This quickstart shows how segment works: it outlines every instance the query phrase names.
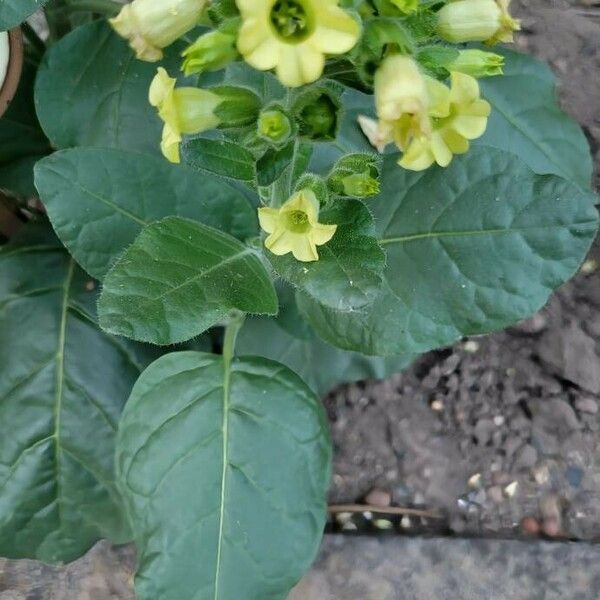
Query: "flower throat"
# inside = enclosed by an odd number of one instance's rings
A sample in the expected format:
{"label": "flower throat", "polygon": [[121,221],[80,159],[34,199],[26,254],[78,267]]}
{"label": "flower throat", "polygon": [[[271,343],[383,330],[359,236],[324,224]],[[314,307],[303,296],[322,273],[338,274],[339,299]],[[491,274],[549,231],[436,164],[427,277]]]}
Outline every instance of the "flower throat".
{"label": "flower throat", "polygon": [[277,0],[274,4],[271,10],[270,17],[271,23],[276,32],[286,41],[292,43],[297,43],[302,41],[312,33],[312,19],[310,13],[301,0]]}

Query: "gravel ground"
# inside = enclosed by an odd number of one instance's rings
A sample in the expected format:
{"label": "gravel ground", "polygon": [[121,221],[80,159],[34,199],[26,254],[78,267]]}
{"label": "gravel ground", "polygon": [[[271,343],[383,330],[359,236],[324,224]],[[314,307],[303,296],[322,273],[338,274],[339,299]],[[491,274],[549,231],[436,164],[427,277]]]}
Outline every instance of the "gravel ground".
{"label": "gravel ground", "polygon": [[[515,536],[523,533],[591,540],[600,539],[600,273],[600,246],[598,242],[577,278],[558,293],[541,313],[511,330],[486,337],[466,340],[455,347],[427,354],[403,374],[384,382],[349,385],[336,390],[326,399],[335,443],[335,462],[331,502],[365,501],[440,509],[448,516],[436,524],[437,530],[460,534]],[[549,62],[561,79],[560,94],[565,109],[583,125],[599,165],[600,156],[600,3],[586,1],[516,0],[515,11],[523,17],[523,31],[517,45]],[[403,520],[405,529],[421,528],[419,520]],[[344,515],[337,522],[345,529],[355,528]]]}

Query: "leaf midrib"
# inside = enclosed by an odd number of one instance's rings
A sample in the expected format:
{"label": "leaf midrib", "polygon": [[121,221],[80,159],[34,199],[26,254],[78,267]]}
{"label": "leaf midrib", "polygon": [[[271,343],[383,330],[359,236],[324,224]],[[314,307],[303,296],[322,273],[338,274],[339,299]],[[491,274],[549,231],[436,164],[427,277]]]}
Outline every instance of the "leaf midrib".
{"label": "leaf midrib", "polygon": [[222,451],[223,455],[219,517],[219,525],[216,562],[215,571],[215,583],[214,600],[218,600],[219,596],[220,578],[224,527],[225,507],[225,503],[227,483],[228,449],[229,411],[230,393],[231,363],[232,357],[224,354],[223,359],[224,372],[223,393],[222,447]]}
{"label": "leaf midrib", "polygon": [[[564,229],[566,225],[556,224],[554,225],[529,227],[525,228],[506,228],[454,231],[429,232],[409,235],[392,238],[383,238],[379,240],[380,244],[387,245],[397,243],[403,243],[428,239],[432,239],[448,237],[466,237],[484,235],[498,235],[516,233],[523,233],[535,231],[542,231],[556,229]],[[596,221],[586,221],[585,222],[568,224],[568,228],[591,225],[595,227]]]}
{"label": "leaf midrib", "polygon": [[62,491],[60,481],[60,455],[62,451],[60,438],[62,406],[64,392],[65,370],[65,359],[66,333],[70,291],[74,274],[75,264],[73,259],[69,259],[69,262],[65,279],[61,301],[59,331],[56,358],[56,385],[53,414],[55,426],[54,431],[52,436],[55,443],[55,458],[56,492],[58,516],[58,523],[62,524],[62,518],[61,499]]}

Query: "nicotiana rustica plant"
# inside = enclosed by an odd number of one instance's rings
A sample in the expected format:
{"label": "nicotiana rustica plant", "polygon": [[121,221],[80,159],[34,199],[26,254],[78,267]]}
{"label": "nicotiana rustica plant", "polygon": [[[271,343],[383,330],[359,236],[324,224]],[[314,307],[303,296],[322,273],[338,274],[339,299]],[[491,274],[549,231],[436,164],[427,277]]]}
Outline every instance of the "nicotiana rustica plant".
{"label": "nicotiana rustica plant", "polygon": [[285,598],[315,557],[323,529],[332,456],[327,424],[318,396],[337,383],[398,372],[417,354],[507,326],[532,314],[578,269],[598,229],[597,199],[590,189],[592,165],[583,133],[557,106],[551,72],[533,59],[496,44],[510,42],[519,25],[505,0],[139,0],[123,6],[108,0],[0,0],[0,29],[11,29],[44,3],[50,36],[44,43],[26,23],[27,59],[17,98],[0,122],[0,186],[10,192],[11,207],[30,223],[3,243],[0,253],[0,555],[56,562],[74,561],[102,537],[118,543],[134,540],[138,550],[137,595],[142,600],[260,600]]}

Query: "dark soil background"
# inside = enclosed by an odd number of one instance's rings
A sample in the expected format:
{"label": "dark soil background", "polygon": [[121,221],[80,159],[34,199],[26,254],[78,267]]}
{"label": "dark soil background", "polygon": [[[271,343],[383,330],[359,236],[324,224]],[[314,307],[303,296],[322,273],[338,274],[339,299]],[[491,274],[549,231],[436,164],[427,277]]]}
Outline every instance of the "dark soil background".
{"label": "dark soil background", "polygon": [[[457,346],[424,355],[406,372],[387,381],[355,384],[337,389],[325,399],[335,444],[335,463],[330,499],[331,503],[363,503],[418,508],[439,513],[440,518],[396,517],[366,513],[341,513],[331,520],[330,529],[347,532],[392,529],[406,533],[432,532],[452,535],[565,538],[600,541],[600,245],[598,241],[577,277],[557,293],[546,308],[531,319],[507,331],[490,336],[465,340]],[[561,80],[560,94],[564,108],[583,125],[600,168],[600,0],[513,0],[514,11],[524,20],[518,46],[550,63]],[[132,547],[112,548],[103,541],[81,560],[60,570],[30,561],[0,561],[0,600],[131,600],[134,564]],[[326,581],[326,572],[347,578],[346,562],[373,560],[359,575],[367,581],[389,586],[379,567],[399,575],[397,563],[370,552],[366,540],[354,554],[322,560],[318,581]],[[455,560],[473,551],[450,539],[447,560],[421,564],[421,570],[459,569]],[[382,592],[379,587],[369,598],[397,598],[393,589]],[[346,538],[334,538],[334,543],[349,549],[353,542]],[[298,597],[326,598],[321,592],[309,595],[304,589]],[[431,572],[421,573],[424,582],[447,581],[430,577]],[[415,564],[422,560],[425,550],[416,548]],[[439,591],[411,597],[443,597]],[[543,577],[550,581],[555,560]],[[344,598],[368,597],[351,593]]]}
{"label": "dark soil background", "polygon": [[[408,371],[387,381],[355,384],[337,389],[324,400],[331,420],[335,447],[334,475],[330,498],[333,503],[363,502],[439,509],[446,517],[427,524],[427,529],[479,536],[535,534],[600,541],[600,244],[599,240],[576,278],[559,292],[541,313],[509,330],[485,337],[467,339],[455,347],[424,355]],[[560,79],[560,96],[564,109],[581,123],[600,167],[600,2],[585,0],[514,0],[514,12],[523,18],[523,31],[516,44],[549,63]],[[365,520],[339,515],[335,528],[350,531],[363,526]],[[403,518],[399,528],[420,531],[424,525],[420,519]]]}

